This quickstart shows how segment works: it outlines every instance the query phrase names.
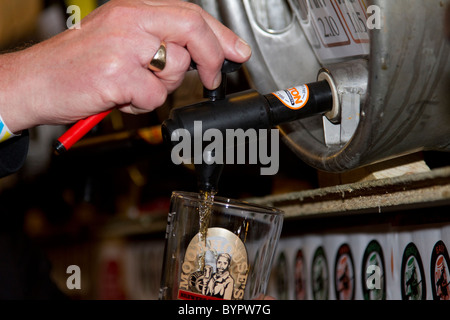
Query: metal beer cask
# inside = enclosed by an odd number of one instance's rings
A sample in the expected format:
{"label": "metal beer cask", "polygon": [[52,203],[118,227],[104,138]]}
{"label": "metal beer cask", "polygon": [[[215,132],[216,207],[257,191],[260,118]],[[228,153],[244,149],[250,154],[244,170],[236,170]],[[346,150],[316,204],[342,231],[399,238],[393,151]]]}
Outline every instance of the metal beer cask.
{"label": "metal beer cask", "polygon": [[[282,1],[260,0],[228,0],[218,2],[215,7],[221,20],[249,43],[254,51],[252,57],[246,65],[250,80],[255,89],[263,93],[316,80],[319,73],[334,83],[339,112],[332,120],[320,116],[296,121],[280,126],[284,141],[303,161],[320,170],[331,172],[342,172],[423,150],[450,151],[450,43],[444,35],[444,19],[446,7],[450,5],[450,1],[428,0],[398,0],[346,1],[328,0],[312,1],[300,0]],[[366,34],[357,39],[352,32],[365,28],[361,22],[379,18],[382,26],[369,29],[366,24]],[[348,52],[338,44],[346,42],[328,42],[333,36],[340,39],[354,41]],[[369,7],[378,9],[379,17],[371,16],[368,12]]]}

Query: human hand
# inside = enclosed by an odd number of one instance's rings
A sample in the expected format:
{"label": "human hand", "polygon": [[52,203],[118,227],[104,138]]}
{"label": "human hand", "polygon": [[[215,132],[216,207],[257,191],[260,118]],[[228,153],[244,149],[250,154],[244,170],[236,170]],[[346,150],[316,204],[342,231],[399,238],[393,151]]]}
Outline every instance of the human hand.
{"label": "human hand", "polygon": [[[196,62],[199,76],[205,87],[212,90],[219,85],[221,78],[220,70],[224,59],[242,63],[249,59],[252,50],[239,37],[198,6],[188,2],[169,0],[161,1],[139,0],[111,0],[81,20],[81,29],[67,30],[54,37],[22,51],[0,56],[0,113],[12,133],[41,124],[68,124],[95,114],[117,107],[124,112],[138,114],[151,111],[164,103],[166,96],[180,85],[192,59]],[[167,63],[163,71],[153,73],[146,67],[164,39],[167,46]]]}

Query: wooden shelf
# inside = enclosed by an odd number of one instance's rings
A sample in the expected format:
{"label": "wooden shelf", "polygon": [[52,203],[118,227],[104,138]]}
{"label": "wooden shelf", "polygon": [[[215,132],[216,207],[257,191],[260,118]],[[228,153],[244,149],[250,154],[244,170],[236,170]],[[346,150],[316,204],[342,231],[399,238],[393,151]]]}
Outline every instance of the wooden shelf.
{"label": "wooden shelf", "polygon": [[285,219],[307,219],[313,217],[340,215],[348,215],[362,213],[379,213],[390,211],[406,210],[410,208],[416,208],[435,206],[444,206],[450,204],[450,167],[443,167],[426,172],[368,181],[354,183],[278,195],[273,195],[261,198],[251,198],[245,200],[257,204],[273,206],[285,211]]}
{"label": "wooden shelf", "polygon": [[[378,214],[390,212],[398,212],[430,207],[444,207],[450,205],[450,167],[444,167],[425,172],[405,175],[397,177],[366,181],[276,195],[271,195],[264,197],[248,198],[244,200],[251,203],[276,207],[284,211],[286,221],[300,220],[305,221],[315,218],[321,218],[353,216],[365,214]],[[114,237],[155,234],[164,232],[167,223],[165,214],[155,216],[143,217],[135,219],[113,219],[104,226],[101,231],[101,237]]]}

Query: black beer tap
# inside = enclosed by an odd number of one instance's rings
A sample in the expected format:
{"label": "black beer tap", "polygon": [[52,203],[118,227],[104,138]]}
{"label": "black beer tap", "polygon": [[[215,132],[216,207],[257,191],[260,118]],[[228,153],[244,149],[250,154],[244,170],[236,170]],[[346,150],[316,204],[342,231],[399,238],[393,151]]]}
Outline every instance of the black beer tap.
{"label": "black beer tap", "polygon": [[[194,128],[195,122],[202,121],[202,133],[209,129],[217,129],[224,133],[228,129],[270,129],[280,124],[319,114],[324,114],[332,109],[333,105],[332,93],[328,81],[321,81],[298,86],[268,94],[263,95],[252,89],[226,96],[227,73],[237,71],[242,65],[225,59],[222,69],[222,84],[215,90],[208,90],[204,87],[204,97],[210,99],[189,106],[172,109],[168,119],[162,123],[162,132],[164,141],[174,147],[174,141],[179,141],[179,129],[187,130],[191,135],[195,135]],[[201,164],[194,164],[196,172],[199,190],[207,192],[217,192],[218,184],[224,165],[213,163],[208,165],[203,160]],[[195,64],[191,64],[194,69]]]}

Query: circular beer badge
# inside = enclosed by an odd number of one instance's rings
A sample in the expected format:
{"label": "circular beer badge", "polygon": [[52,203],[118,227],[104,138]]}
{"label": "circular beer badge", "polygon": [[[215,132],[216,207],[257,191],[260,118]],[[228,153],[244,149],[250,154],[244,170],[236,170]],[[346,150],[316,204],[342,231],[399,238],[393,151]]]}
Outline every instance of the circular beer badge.
{"label": "circular beer badge", "polygon": [[295,261],[295,275],[294,273],[295,279],[295,298],[298,300],[306,300],[307,296],[306,295],[306,267],[302,250],[298,249]]}
{"label": "circular beer badge", "polygon": [[287,266],[286,257],[284,252],[281,252],[278,258],[278,261],[275,270],[276,274],[277,292],[278,296],[280,300],[287,300],[288,298],[288,273]]}
{"label": "circular beer badge", "polygon": [[178,298],[184,300],[239,300],[243,299],[249,268],[247,251],[245,246],[238,236],[228,230],[221,228],[209,228],[207,231],[206,241],[200,241],[201,237],[200,232],[191,240],[187,248],[181,268]]}
{"label": "circular beer badge", "polygon": [[401,276],[401,292],[403,300],[426,300],[426,286],[424,270],[421,258],[418,250],[415,244],[411,242],[406,247],[404,251],[402,259]]}
{"label": "circular beer badge", "polygon": [[353,300],[355,293],[355,278],[354,265],[352,256],[350,248],[348,244],[344,244],[339,247],[336,257],[334,270],[335,286],[336,300]]}
{"label": "circular beer badge", "polygon": [[439,241],[434,245],[431,260],[430,266],[431,276],[431,283],[433,298],[435,300],[450,300],[449,287],[449,272],[448,268],[449,264],[449,257],[448,252],[445,245],[443,241]]}
{"label": "circular beer badge", "polygon": [[366,247],[363,257],[361,274],[362,276],[362,286],[363,296],[365,300],[386,300],[386,291],[385,268],[383,252],[381,246],[377,240],[372,240]]}
{"label": "circular beer badge", "polygon": [[313,299],[316,300],[327,300],[329,297],[329,281],[328,266],[327,261],[323,247],[319,247],[315,252],[312,263],[311,272],[311,280]]}

